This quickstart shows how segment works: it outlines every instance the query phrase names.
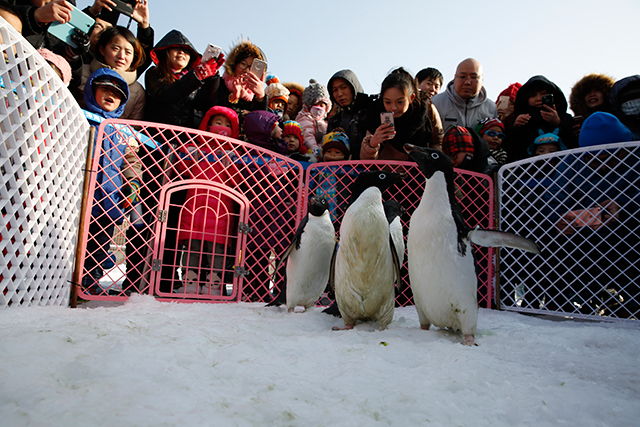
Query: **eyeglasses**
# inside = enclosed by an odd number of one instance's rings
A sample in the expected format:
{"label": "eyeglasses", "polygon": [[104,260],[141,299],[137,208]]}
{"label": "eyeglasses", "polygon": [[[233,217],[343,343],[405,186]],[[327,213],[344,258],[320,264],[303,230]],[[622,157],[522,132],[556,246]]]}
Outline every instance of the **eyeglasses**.
{"label": "eyeglasses", "polygon": [[467,75],[469,76],[462,74],[464,75],[456,75],[455,77],[461,80],[466,81],[468,80],[472,82],[478,81],[481,79],[482,75],[477,74]]}
{"label": "eyeglasses", "polygon": [[493,131],[486,131],[485,134],[493,138],[493,137],[497,137],[500,139],[504,139],[505,135],[504,133],[500,133]]}

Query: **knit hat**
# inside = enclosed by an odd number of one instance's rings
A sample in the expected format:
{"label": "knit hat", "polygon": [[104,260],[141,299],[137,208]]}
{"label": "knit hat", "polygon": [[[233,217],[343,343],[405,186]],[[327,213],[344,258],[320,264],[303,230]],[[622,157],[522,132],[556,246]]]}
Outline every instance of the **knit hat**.
{"label": "knit hat", "polygon": [[[288,105],[289,90],[279,82],[279,79],[273,75],[268,75],[266,81],[267,87],[265,91],[269,104],[272,100],[276,100],[278,99],[283,100]],[[285,108],[286,111],[286,105]]]}
{"label": "knit hat", "polygon": [[224,115],[230,121],[231,127],[231,137],[237,139],[239,136],[239,121],[237,113],[232,109],[227,107],[219,106],[213,106],[208,110],[200,124],[199,129],[205,131],[210,130],[208,125],[211,118],[216,115]]}
{"label": "knit hat", "polygon": [[64,84],[68,86],[71,80],[71,68],[67,60],[60,56],[45,48],[42,48],[37,50],[40,54],[46,61],[51,63],[57,67],[60,71],[62,75],[62,79]]}
{"label": "knit hat", "polygon": [[302,95],[302,101],[303,105],[310,109],[314,105],[321,101],[325,102],[327,105],[327,112],[331,110],[331,104],[329,93],[326,87],[312,78],[309,82],[309,86],[305,89]]}
{"label": "knit hat", "polygon": [[532,144],[530,144],[527,150],[530,156],[534,156],[537,146],[542,144],[553,143],[557,144],[561,151],[567,149],[558,134],[559,132],[559,128],[556,128],[553,132],[549,133],[544,133],[544,131],[540,129],[539,131],[539,135]]}
{"label": "knit hat", "polygon": [[292,135],[298,138],[300,144],[299,149],[300,154],[304,154],[308,151],[304,143],[304,130],[298,122],[292,120],[284,121],[283,128],[282,139],[288,135]]}
{"label": "knit hat", "polygon": [[517,82],[511,84],[504,90],[500,93],[496,101],[496,104],[500,98],[500,97],[504,96],[508,96],[510,101],[513,103],[515,103],[516,96],[518,91],[522,86],[523,85]]}
{"label": "knit hat", "polygon": [[326,134],[323,139],[322,148],[323,152],[325,152],[332,148],[335,148],[341,151],[345,157],[345,160],[349,156],[350,152],[350,142],[348,137],[341,128],[337,128],[332,131]]}
{"label": "knit hat", "polygon": [[474,153],[474,142],[473,137],[469,131],[465,128],[460,126],[451,126],[445,133],[442,142],[442,150],[447,156],[451,157],[458,154],[460,152]]}
{"label": "knit hat", "polygon": [[496,126],[501,128],[504,133],[504,129],[505,131],[504,124],[499,119],[495,118],[485,118],[479,122],[479,123],[476,127],[476,132],[481,136],[489,129]]}
{"label": "knit hat", "polygon": [[579,147],[586,147],[621,142],[634,141],[634,134],[613,115],[605,112],[596,112],[591,115],[583,122],[579,138]]}

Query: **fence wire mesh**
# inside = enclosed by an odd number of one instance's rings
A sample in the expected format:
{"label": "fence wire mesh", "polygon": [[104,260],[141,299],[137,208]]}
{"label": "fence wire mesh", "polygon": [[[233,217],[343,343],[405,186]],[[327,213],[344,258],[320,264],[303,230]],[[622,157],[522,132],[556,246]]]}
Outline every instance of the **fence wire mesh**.
{"label": "fence wire mesh", "polygon": [[638,209],[640,201],[640,145],[636,143],[621,143],[566,151],[514,163],[502,168],[498,175],[500,225],[502,230],[533,237],[543,249],[541,255],[533,255],[518,251],[503,249],[501,253],[501,282],[500,303],[503,309],[523,312],[550,313],[602,320],[637,319],[640,313],[638,290],[638,249],[639,238]]}
{"label": "fence wire mesh", "polygon": [[68,305],[77,228],[77,218],[80,207],[84,165],[89,126],[78,105],[63,83],[48,64],[21,35],[0,16],[0,50],[4,58],[0,63],[0,173],[2,180],[0,191],[0,209],[3,223],[0,236],[0,307],[42,305]]}

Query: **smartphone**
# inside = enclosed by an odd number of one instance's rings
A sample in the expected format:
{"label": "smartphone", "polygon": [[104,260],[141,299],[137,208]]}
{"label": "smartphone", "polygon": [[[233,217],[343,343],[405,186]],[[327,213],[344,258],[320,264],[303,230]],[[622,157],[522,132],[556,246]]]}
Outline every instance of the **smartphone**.
{"label": "smartphone", "polygon": [[64,24],[57,21],[52,22],[49,27],[48,32],[65,43],[73,47],[78,47],[71,39],[71,36],[76,28],[87,34],[94,24],[95,20],[81,11],[81,10],[74,6],[72,6],[73,8],[70,21]]}
{"label": "smartphone", "polygon": [[262,78],[264,72],[266,71],[267,67],[267,63],[257,58],[256,57],[253,61],[250,71],[252,73],[260,79]]}
{"label": "smartphone", "polygon": [[387,124],[391,126],[394,126],[394,121],[393,112],[381,112],[380,115],[381,120],[381,124]]}
{"label": "smartphone", "polygon": [[113,0],[116,4],[116,6],[111,8],[113,11],[131,17],[136,1],[134,0],[123,1],[121,0]]}
{"label": "smartphone", "polygon": [[546,105],[552,108],[553,108],[554,104],[554,99],[553,94],[547,94],[542,96],[542,104],[543,106]]}
{"label": "smartphone", "polygon": [[207,62],[211,59],[214,58],[218,58],[218,57],[222,51],[222,48],[212,44],[209,44],[205,50],[202,56],[201,62],[203,63]]}

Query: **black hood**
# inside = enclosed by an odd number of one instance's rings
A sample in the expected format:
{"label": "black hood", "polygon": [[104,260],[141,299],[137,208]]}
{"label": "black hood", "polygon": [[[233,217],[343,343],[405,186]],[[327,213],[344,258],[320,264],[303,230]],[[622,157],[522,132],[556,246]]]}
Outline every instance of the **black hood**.
{"label": "black hood", "polygon": [[159,55],[163,56],[168,48],[176,46],[186,47],[190,51],[190,62],[186,69],[191,69],[194,64],[198,62],[201,56],[197,51],[189,40],[179,31],[174,29],[165,35],[155,46],[151,51],[150,55],[155,65],[157,66],[159,62]]}
{"label": "black hood", "polygon": [[562,119],[567,113],[568,104],[565,96],[559,87],[545,77],[540,75],[537,75],[530,78],[518,91],[516,97],[514,111],[515,118],[516,117],[521,114],[539,114],[540,109],[529,106],[528,99],[540,90],[545,89],[554,96],[554,101],[559,117]]}

